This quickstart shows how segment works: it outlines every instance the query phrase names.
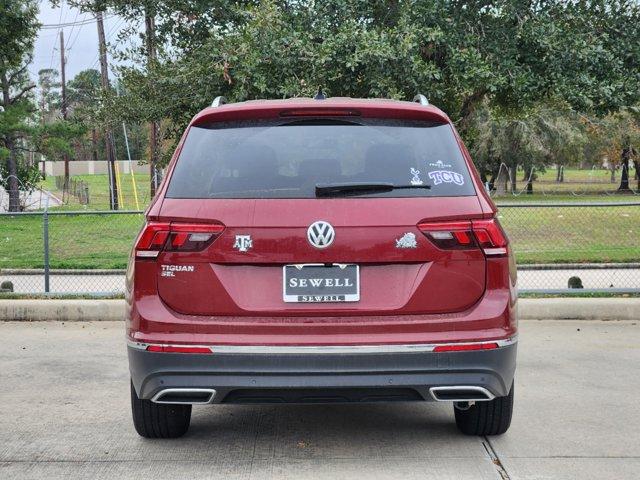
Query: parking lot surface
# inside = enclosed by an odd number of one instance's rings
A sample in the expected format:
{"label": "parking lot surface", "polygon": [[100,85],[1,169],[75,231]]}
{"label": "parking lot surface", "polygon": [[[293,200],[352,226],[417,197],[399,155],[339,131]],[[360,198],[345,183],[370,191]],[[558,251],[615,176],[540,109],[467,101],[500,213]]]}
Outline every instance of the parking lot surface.
{"label": "parking lot surface", "polygon": [[123,326],[120,322],[72,323],[62,322],[0,323],[0,479],[136,478],[171,479],[197,478],[220,479],[536,479],[576,478],[585,479],[632,479],[640,477],[640,413],[636,404],[640,395],[640,322],[521,321],[514,418],[511,429],[503,437],[463,437],[455,428],[451,406],[436,403],[310,406],[195,406],[191,428],[186,437],[175,440],[145,440],[136,435],[130,419],[128,376]]}

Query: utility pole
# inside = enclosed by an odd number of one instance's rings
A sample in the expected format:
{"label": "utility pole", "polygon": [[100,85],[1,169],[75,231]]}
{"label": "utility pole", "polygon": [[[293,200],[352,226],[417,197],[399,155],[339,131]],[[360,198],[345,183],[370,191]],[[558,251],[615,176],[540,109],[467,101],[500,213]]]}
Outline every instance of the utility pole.
{"label": "utility pole", "polygon": [[[110,191],[110,206],[112,210],[118,210],[118,196],[116,179],[115,160],[115,152],[113,136],[111,129],[108,125],[105,128],[105,138],[109,177]],[[101,71],[101,79],[103,95],[107,95],[109,91],[108,67],[107,60],[106,42],[104,28],[103,17],[101,11],[95,12],[98,31],[100,65]]]}
{"label": "utility pole", "polygon": [[[158,123],[152,120],[149,125],[150,169],[150,197],[153,198],[159,182],[158,175]],[[147,7],[145,11],[145,29],[147,57],[147,67],[148,71],[156,58],[155,39],[155,20],[154,16]]]}
{"label": "utility pole", "polygon": [[[66,65],[63,30],[61,28],[60,33],[60,43],[61,65],[61,111],[63,120],[67,121],[67,110],[66,87],[65,65]],[[65,152],[63,156],[64,164],[64,183],[63,192],[69,188],[69,179],[70,175],[69,170],[69,160],[68,156]]]}

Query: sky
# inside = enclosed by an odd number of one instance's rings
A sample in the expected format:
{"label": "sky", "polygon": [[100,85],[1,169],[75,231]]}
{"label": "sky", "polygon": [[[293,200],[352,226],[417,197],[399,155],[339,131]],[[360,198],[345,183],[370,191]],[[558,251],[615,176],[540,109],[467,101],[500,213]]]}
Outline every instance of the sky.
{"label": "sky", "polygon": [[[35,45],[33,61],[29,68],[31,79],[36,80],[38,71],[45,68],[54,68],[60,71],[60,46],[59,31],[63,31],[67,61],[66,66],[66,77],[69,81],[80,71],[90,68],[99,69],[97,27],[95,22],[91,22],[84,25],[78,25],[59,28],[40,28]],[[73,23],[92,19],[92,15],[88,13],[81,13],[78,9],[71,7],[63,0],[58,8],[52,8],[48,0],[43,0],[38,3],[40,10],[38,17],[41,24],[45,25],[57,25],[61,23]],[[124,19],[107,12],[104,17],[106,40],[115,39],[119,29],[124,26]]]}

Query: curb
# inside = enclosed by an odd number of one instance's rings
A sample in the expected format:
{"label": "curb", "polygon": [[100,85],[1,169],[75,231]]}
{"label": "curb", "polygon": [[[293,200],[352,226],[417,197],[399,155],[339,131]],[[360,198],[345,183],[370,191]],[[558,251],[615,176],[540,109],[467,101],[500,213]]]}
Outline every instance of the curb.
{"label": "curb", "polygon": [[518,300],[518,318],[522,320],[640,320],[640,298],[543,298],[537,299],[523,298]]}
{"label": "curb", "polygon": [[[35,299],[13,300],[0,300],[0,321],[119,321],[124,319],[124,300],[118,299],[93,300],[71,299]],[[518,319],[523,320],[640,320],[640,298],[549,298],[533,299],[523,298],[518,301]]]}
{"label": "curb", "polygon": [[124,300],[98,300],[54,299],[42,299],[12,300],[0,300],[0,321],[66,321],[70,322],[81,321],[119,321],[124,319]]}

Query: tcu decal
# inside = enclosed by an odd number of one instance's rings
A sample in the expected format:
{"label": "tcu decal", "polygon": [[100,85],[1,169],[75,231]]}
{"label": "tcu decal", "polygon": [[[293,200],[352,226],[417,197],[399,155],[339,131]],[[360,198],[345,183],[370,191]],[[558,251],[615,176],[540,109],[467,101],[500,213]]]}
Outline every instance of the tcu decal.
{"label": "tcu decal", "polygon": [[433,171],[429,173],[429,177],[433,180],[434,185],[438,185],[442,183],[453,183],[457,185],[464,185],[464,179],[463,175],[455,172],[443,170],[439,170],[437,171]]}

